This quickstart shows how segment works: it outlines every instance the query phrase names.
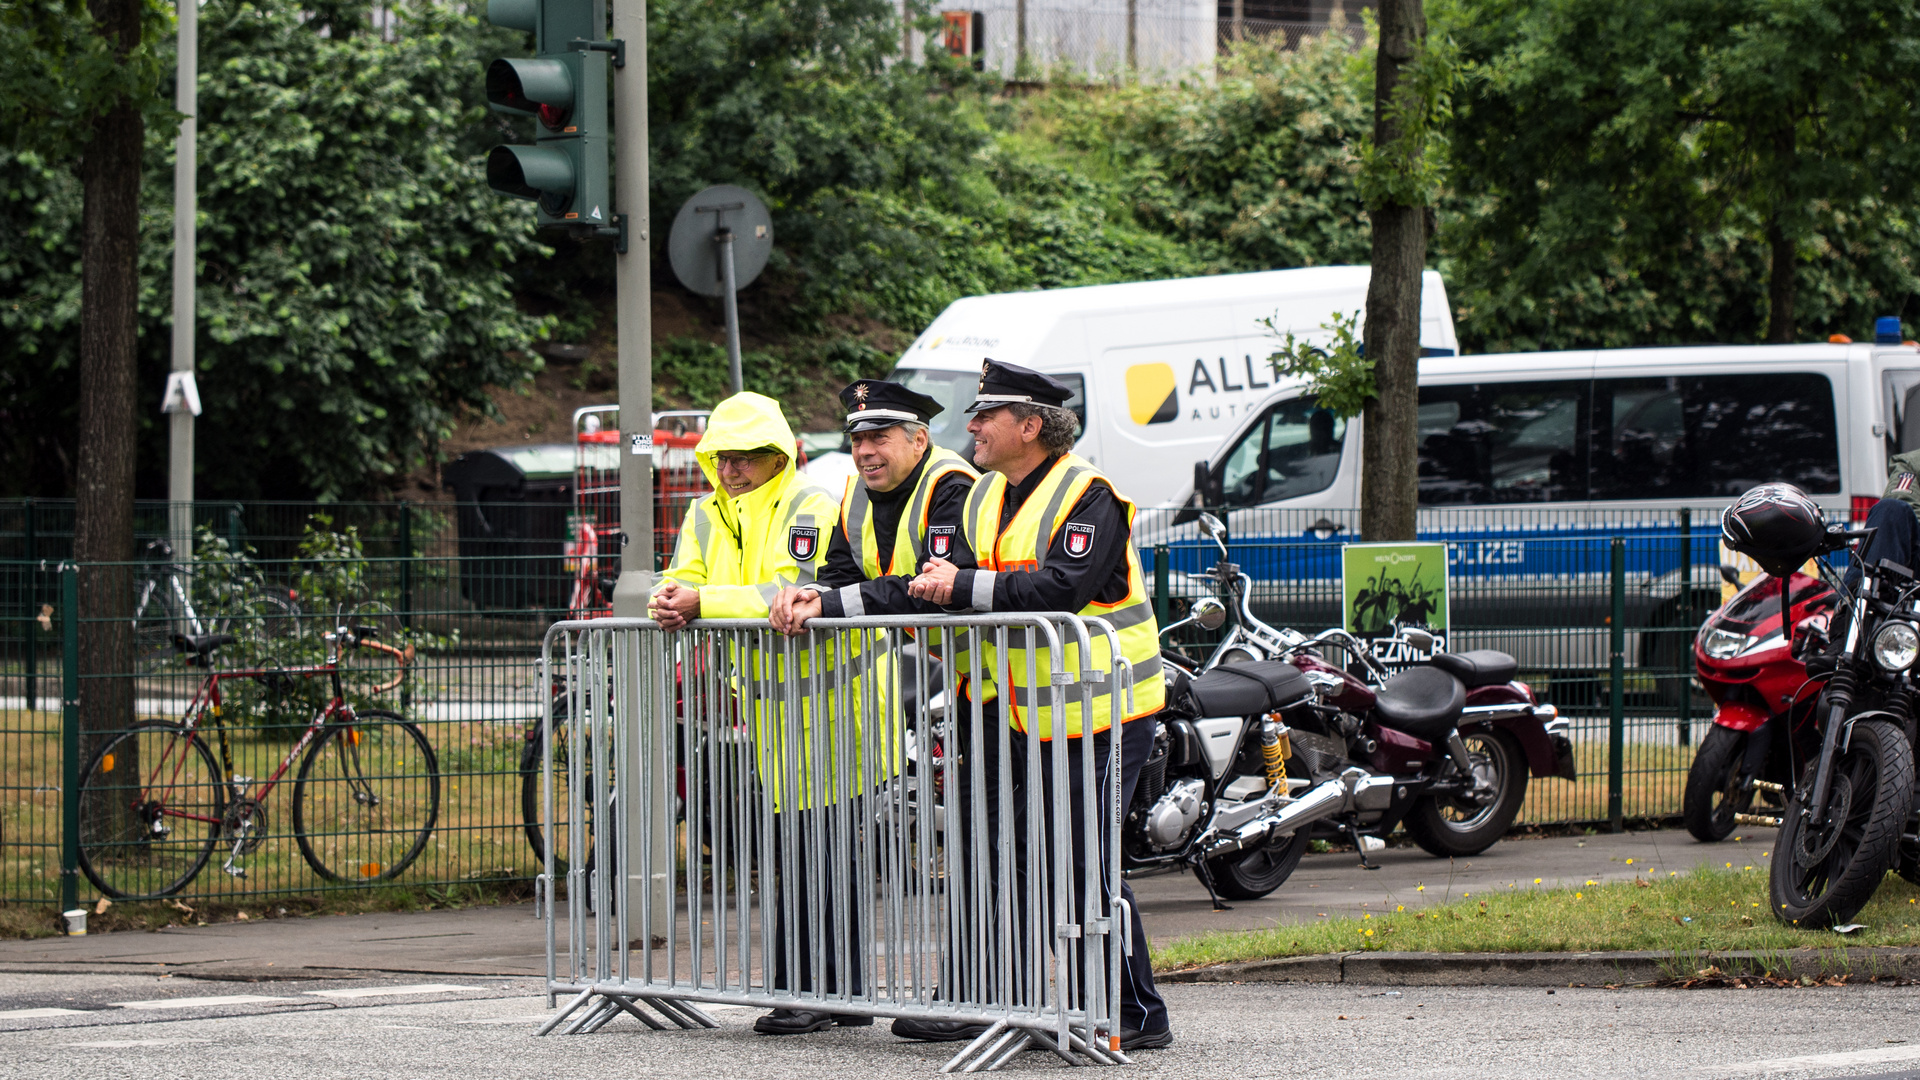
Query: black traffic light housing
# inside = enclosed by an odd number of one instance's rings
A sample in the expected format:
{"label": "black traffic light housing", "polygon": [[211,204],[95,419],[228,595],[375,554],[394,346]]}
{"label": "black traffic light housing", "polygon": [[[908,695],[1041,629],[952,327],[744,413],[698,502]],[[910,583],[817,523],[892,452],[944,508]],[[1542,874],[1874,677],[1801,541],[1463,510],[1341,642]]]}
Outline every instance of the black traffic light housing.
{"label": "black traffic light housing", "polygon": [[487,68],[485,85],[489,106],[497,112],[533,119],[535,143],[497,146],[489,153],[486,164],[487,183],[496,191],[537,202],[538,226],[564,228],[582,235],[620,235],[612,206],[609,169],[608,58],[618,64],[625,58],[621,43],[604,40],[605,0],[489,0],[488,17],[495,24],[534,33],[536,56],[528,59],[497,58]]}

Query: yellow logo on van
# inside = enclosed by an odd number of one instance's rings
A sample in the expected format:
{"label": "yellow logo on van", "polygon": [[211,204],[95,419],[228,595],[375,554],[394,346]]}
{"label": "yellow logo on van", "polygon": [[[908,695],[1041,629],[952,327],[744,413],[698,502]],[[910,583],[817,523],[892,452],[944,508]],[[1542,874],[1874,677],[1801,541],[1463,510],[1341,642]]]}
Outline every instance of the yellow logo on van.
{"label": "yellow logo on van", "polygon": [[1145,425],[1169,422],[1177,418],[1179,409],[1176,376],[1171,366],[1163,363],[1133,365],[1127,369],[1125,378],[1130,415],[1136,424]]}

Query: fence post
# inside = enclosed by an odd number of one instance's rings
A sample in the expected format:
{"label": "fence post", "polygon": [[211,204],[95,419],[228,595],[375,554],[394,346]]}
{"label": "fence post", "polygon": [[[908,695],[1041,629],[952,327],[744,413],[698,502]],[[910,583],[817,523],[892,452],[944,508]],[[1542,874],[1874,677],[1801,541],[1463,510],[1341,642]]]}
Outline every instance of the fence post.
{"label": "fence post", "polygon": [[1624,832],[1623,793],[1624,753],[1625,641],[1625,538],[1616,535],[1611,542],[1610,684],[1608,767],[1608,816],[1613,833]]}
{"label": "fence post", "polygon": [[79,798],[81,740],[79,710],[79,626],[77,566],[69,561],[61,566],[63,654],[62,677],[62,788],[61,911],[71,910],[78,905]]}
{"label": "fence post", "polygon": [[24,500],[24,556],[26,563],[26,615],[25,690],[27,713],[38,711],[37,661],[38,611],[37,606],[40,569],[37,565],[37,509],[35,499],[29,497]]}
{"label": "fence post", "polygon": [[[229,508],[227,516],[227,526],[229,551],[237,556],[241,550],[241,542],[242,530],[241,525],[242,505],[237,503]],[[191,551],[186,556],[191,558]]]}
{"label": "fence post", "polygon": [[409,500],[402,500],[399,507],[399,535],[401,566],[401,603],[400,618],[403,628],[411,630],[413,625],[413,572],[412,562],[414,555],[413,546],[411,504]]}
{"label": "fence post", "polygon": [[1680,512],[1680,559],[1681,563],[1680,602],[1684,632],[1678,676],[1681,682],[1680,707],[1678,722],[1678,739],[1681,747],[1691,746],[1691,705],[1693,602],[1691,581],[1693,570],[1691,551],[1691,509],[1683,507]]}
{"label": "fence post", "polygon": [[1157,544],[1153,546],[1154,604],[1155,615],[1158,626],[1164,627],[1168,624],[1170,603],[1169,590],[1170,564],[1170,550],[1167,544]]}

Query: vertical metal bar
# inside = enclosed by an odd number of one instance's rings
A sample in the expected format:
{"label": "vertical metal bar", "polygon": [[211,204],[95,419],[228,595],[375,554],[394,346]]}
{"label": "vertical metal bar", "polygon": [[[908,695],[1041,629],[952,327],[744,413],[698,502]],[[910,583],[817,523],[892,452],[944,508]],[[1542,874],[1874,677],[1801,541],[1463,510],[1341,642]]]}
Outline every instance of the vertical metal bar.
{"label": "vertical metal bar", "polygon": [[78,852],[80,841],[79,817],[80,811],[79,791],[81,742],[80,731],[78,572],[76,564],[70,562],[62,565],[62,627],[63,637],[62,698],[63,708],[62,731],[62,837],[61,892],[62,910],[71,910],[78,905]]}
{"label": "vertical metal bar", "polygon": [[37,604],[40,568],[37,564],[37,503],[30,497],[24,500],[24,546],[26,589],[26,635],[25,676],[26,710],[30,714],[38,710],[37,642],[39,628]]}
{"label": "vertical metal bar", "polygon": [[[237,503],[229,508],[227,516],[227,527],[229,551],[236,555],[241,551],[242,522],[243,506]],[[191,560],[192,555],[190,539],[187,551],[176,553],[177,558],[183,561]]]}
{"label": "vertical metal bar", "polygon": [[1692,589],[1693,564],[1692,560],[1691,509],[1683,507],[1680,512],[1680,557],[1681,573],[1679,594],[1682,630],[1677,631],[1682,640],[1679,667],[1676,677],[1680,680],[1680,693],[1678,727],[1678,740],[1681,747],[1691,746],[1692,652],[1692,633],[1694,626],[1694,615]]}
{"label": "vertical metal bar", "polygon": [[398,525],[399,555],[401,560],[400,575],[400,621],[403,628],[411,630],[414,623],[413,566],[414,553],[412,523],[411,502],[403,499],[400,504]]}
{"label": "vertical metal bar", "polygon": [[714,238],[720,249],[720,261],[723,278],[723,290],[726,337],[732,393],[739,394],[744,389],[737,305],[737,284],[734,254],[734,235],[731,229],[723,226],[716,233]]}
{"label": "vertical metal bar", "polygon": [[1153,601],[1157,625],[1164,627],[1169,621],[1169,606],[1170,550],[1168,544],[1157,544],[1152,548],[1153,560]]}
{"label": "vertical metal bar", "polygon": [[1625,538],[1616,535],[1611,542],[1610,680],[1609,740],[1608,749],[1608,814],[1612,832],[1624,832],[1623,796],[1625,663]]}

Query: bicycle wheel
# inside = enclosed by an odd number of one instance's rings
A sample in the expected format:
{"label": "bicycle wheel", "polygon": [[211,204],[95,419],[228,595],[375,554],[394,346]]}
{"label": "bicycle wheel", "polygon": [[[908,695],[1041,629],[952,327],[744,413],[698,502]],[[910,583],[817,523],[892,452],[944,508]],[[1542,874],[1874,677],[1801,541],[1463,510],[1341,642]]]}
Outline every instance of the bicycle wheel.
{"label": "bicycle wheel", "polygon": [[79,864],[90,881],[108,897],[136,899],[158,897],[177,892],[196,876],[208,859],[219,835],[227,795],[221,772],[205,742],[175,721],[144,721],[107,742],[84,767],[79,788]]}
{"label": "bicycle wheel", "polygon": [[424,849],[437,819],[440,788],[436,756],[422,731],[396,714],[381,710],[363,710],[350,721],[331,722],[301,762],[294,788],[293,827],[303,858],[327,881],[370,882],[392,880],[408,867]]}
{"label": "bicycle wheel", "polygon": [[[567,698],[562,694],[554,700],[554,730],[556,738],[552,763],[555,815],[551,828],[555,837],[555,874],[564,876],[569,868],[570,823],[576,808],[586,812],[591,808],[577,807],[571,788],[569,761],[571,743],[567,733]],[[524,831],[536,862],[544,866],[546,849],[544,840],[545,804],[542,788],[543,758],[543,732],[537,724],[527,738],[521,761],[521,803]],[[592,866],[592,826],[590,812],[587,819],[588,867]]]}
{"label": "bicycle wheel", "polygon": [[244,642],[269,649],[297,638],[300,632],[299,619],[301,613],[297,604],[282,590],[268,588],[256,593],[242,601],[233,615],[226,619],[225,631],[234,634]]}
{"label": "bicycle wheel", "polygon": [[165,670],[172,666],[178,653],[173,643],[175,633],[192,633],[191,627],[176,609],[176,602],[168,587],[168,579],[163,577],[142,582],[135,596],[135,610],[133,625],[136,671],[140,674],[150,674]]}

